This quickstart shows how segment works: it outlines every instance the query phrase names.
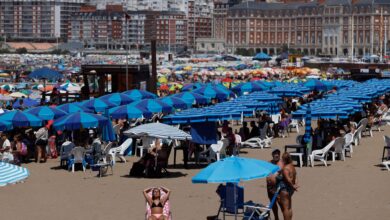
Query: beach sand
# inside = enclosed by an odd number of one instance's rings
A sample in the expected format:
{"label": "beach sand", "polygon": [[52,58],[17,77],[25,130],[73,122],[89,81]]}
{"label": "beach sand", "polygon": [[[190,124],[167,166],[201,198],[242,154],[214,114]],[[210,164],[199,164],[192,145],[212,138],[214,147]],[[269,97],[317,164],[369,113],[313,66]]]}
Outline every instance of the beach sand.
{"label": "beach sand", "polygon": [[[117,163],[114,169],[114,175],[96,179],[96,173],[88,170],[84,173],[80,171],[73,173],[58,169],[59,159],[49,160],[46,164],[39,164],[32,163],[22,165],[30,169],[31,175],[25,182],[0,188],[1,219],[55,219],[59,220],[80,219],[90,219],[99,220],[114,219],[118,220],[145,219],[145,201],[142,194],[143,189],[154,186],[164,186],[172,190],[171,203],[173,219],[177,220],[204,219],[208,216],[216,215],[219,205],[218,197],[215,191],[218,184],[192,184],[191,179],[200,169],[191,167],[191,169],[169,168],[171,177],[158,179],[132,178],[127,177],[132,163],[139,157],[128,157],[128,163]],[[341,220],[364,219],[390,219],[390,173],[378,166],[383,147],[383,135],[390,134],[390,128],[386,127],[383,132],[374,132],[374,137],[365,137],[359,146],[355,147],[353,157],[343,161],[330,162],[327,168],[318,162],[316,167],[297,168],[299,189],[293,196],[293,218],[303,220],[337,219]],[[245,199],[268,204],[266,193],[265,178],[241,183],[245,189]],[[270,160],[271,149],[243,149],[241,156]],[[288,138],[278,138],[273,141],[272,148],[278,148],[284,151],[284,145],[295,143],[296,133],[291,133]],[[178,160],[181,165],[182,154],[179,150]],[[169,164],[173,164],[173,152],[171,152]]]}

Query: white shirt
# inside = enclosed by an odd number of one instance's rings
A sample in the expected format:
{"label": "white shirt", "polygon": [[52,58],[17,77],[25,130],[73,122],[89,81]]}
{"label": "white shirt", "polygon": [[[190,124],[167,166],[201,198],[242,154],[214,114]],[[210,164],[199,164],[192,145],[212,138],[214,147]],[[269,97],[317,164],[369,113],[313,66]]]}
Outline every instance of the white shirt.
{"label": "white shirt", "polygon": [[9,140],[7,139],[3,142],[2,149],[4,149],[8,147],[11,148],[7,151],[10,152],[12,151],[11,146],[11,144]]}

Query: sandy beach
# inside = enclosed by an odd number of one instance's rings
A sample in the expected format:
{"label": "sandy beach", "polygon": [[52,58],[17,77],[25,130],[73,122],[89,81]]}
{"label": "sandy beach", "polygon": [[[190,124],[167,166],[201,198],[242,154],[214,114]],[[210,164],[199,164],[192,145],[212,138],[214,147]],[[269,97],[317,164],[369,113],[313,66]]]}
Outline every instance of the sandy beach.
{"label": "sandy beach", "polygon": [[[25,182],[0,188],[1,219],[56,219],[60,220],[77,219],[92,219],[96,220],[105,219],[145,219],[145,201],[141,192],[146,187],[162,185],[172,190],[171,201],[173,219],[204,219],[208,216],[215,215],[219,205],[216,190],[217,184],[192,184],[191,179],[201,168],[190,165],[191,169],[169,168],[171,175],[167,178],[155,179],[131,178],[127,176],[133,161],[140,159],[136,157],[127,157],[128,163],[117,163],[114,169],[114,175],[101,178],[96,178],[96,173],[88,170],[84,173],[80,171],[73,173],[58,169],[59,159],[49,159],[46,164],[24,164],[23,166],[29,168],[31,175]],[[389,186],[390,178],[390,173],[378,166],[383,147],[383,135],[390,134],[390,128],[386,127],[383,132],[374,132],[374,137],[364,137],[360,145],[356,147],[353,156],[345,161],[329,162],[331,166],[325,167],[318,162],[316,167],[297,168],[298,174],[299,191],[294,194],[293,199],[294,219],[306,220],[337,219],[342,220],[357,219],[388,219],[390,212]],[[245,189],[245,200],[252,200],[256,202],[268,203],[264,179],[260,179],[242,183]],[[271,149],[243,149],[241,156],[270,160]],[[272,148],[284,149],[284,144],[293,144],[297,133],[290,133],[289,138],[278,138],[273,141]],[[173,152],[170,156],[170,164],[173,164]],[[182,154],[179,150],[179,162],[182,158]]]}

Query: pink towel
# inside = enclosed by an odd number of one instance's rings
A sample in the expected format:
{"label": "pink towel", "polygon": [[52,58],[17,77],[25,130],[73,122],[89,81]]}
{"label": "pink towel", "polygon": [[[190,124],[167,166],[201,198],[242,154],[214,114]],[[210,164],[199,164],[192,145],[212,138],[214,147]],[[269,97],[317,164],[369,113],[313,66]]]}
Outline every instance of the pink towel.
{"label": "pink towel", "polygon": [[[170,204],[169,199],[168,199],[165,204],[163,208],[163,214],[166,216],[168,216],[168,220],[171,220],[170,208]],[[147,201],[146,204],[146,217],[148,218],[151,214],[151,209]],[[166,193],[164,191],[160,190],[161,196],[162,197],[166,196]],[[148,196],[152,196],[152,192],[150,192],[149,191]]]}

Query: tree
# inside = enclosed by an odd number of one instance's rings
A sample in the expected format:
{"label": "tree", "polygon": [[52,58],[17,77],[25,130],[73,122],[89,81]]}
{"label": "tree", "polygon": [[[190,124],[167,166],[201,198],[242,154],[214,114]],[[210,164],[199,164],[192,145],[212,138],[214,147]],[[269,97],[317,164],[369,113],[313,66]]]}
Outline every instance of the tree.
{"label": "tree", "polygon": [[28,52],[28,50],[24,47],[20,48],[17,48],[15,52],[19,54],[29,53]]}

